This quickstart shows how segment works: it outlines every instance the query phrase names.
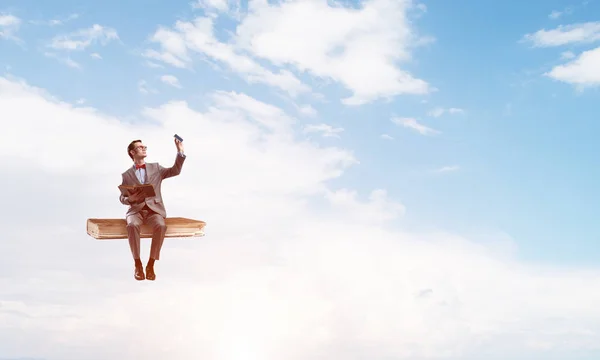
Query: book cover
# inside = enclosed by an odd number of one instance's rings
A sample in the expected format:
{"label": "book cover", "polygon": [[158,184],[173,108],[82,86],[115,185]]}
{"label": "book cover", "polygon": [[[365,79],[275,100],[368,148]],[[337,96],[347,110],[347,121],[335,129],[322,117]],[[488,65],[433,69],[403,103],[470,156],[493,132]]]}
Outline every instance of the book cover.
{"label": "book cover", "polygon": [[118,187],[121,191],[121,193],[125,196],[130,196],[135,193],[138,192],[142,192],[145,198],[146,197],[152,197],[156,196],[155,189],[154,191],[154,186],[151,184],[145,184],[141,185],[119,185]]}

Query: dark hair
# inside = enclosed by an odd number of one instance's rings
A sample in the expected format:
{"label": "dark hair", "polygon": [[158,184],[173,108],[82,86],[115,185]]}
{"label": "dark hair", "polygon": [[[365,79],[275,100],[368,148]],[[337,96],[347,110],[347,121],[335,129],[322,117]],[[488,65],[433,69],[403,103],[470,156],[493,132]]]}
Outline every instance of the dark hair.
{"label": "dark hair", "polygon": [[142,140],[134,140],[128,145],[127,149],[127,153],[132,160],[133,160],[133,157],[130,152],[130,151],[135,149],[134,148],[135,143],[140,142],[142,142]]}

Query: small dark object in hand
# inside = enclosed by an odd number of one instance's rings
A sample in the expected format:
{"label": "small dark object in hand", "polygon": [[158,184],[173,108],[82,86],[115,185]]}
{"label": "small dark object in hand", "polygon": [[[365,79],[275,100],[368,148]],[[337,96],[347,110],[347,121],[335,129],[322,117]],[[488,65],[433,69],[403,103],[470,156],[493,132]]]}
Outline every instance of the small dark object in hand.
{"label": "small dark object in hand", "polygon": [[175,134],[174,137],[181,142],[183,142],[183,140],[179,135]]}

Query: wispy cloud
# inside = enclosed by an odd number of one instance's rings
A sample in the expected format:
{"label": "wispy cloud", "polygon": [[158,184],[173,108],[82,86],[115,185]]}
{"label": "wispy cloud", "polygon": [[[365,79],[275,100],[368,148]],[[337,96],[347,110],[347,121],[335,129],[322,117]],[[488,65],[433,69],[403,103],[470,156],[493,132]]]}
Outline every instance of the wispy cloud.
{"label": "wispy cloud", "polygon": [[302,114],[306,116],[313,117],[317,115],[317,111],[314,107],[309,104],[307,104],[303,105],[297,106],[298,111]]}
{"label": "wispy cloud", "polygon": [[182,87],[179,81],[176,76],[170,75],[162,75],[160,78],[161,81],[166,84],[176,88],[182,88]]}
{"label": "wispy cloud", "polygon": [[568,60],[573,58],[577,56],[571,51],[564,51],[566,52],[562,52],[560,57],[561,57],[562,60]]}
{"label": "wispy cloud", "polygon": [[450,108],[446,109],[441,107],[436,107],[438,108],[431,109],[427,114],[430,116],[435,117],[439,117],[445,114],[445,113],[452,114],[457,114],[464,113],[464,110],[459,108]]}
{"label": "wispy cloud", "polygon": [[156,63],[152,61],[148,61],[144,62],[144,65],[150,68],[156,68],[154,69],[164,68],[164,66]]}
{"label": "wispy cloud", "polygon": [[81,64],[80,64],[72,59],[68,56],[62,56],[52,52],[44,52],[44,56],[58,60],[61,63],[67,66],[72,68],[81,70],[82,68]]}
{"label": "wispy cloud", "polygon": [[118,32],[115,29],[94,24],[91,28],[81,29],[70,34],[60,35],[53,38],[48,46],[57,50],[78,51],[84,50],[93,44],[98,43],[102,45],[105,45],[112,41],[119,40]]}
{"label": "wispy cloud", "polygon": [[555,10],[553,11],[547,16],[551,19],[558,19],[562,14],[562,12],[561,11],[557,11]]}
{"label": "wispy cloud", "polygon": [[250,57],[242,54],[231,44],[219,41],[214,34],[214,20],[209,18],[198,18],[193,22],[177,22],[174,30],[159,28],[149,40],[160,45],[160,50],[149,49],[144,52],[143,56],[180,68],[190,68],[192,61],[191,53],[201,53],[218,62],[225,65],[228,69],[240,75],[249,83],[261,83],[281,89],[293,97],[297,96],[302,93],[310,92],[310,88],[289,71],[284,69],[274,72],[261,65]]}
{"label": "wispy cloud", "polygon": [[566,15],[569,15],[573,13],[574,11],[574,7],[572,6],[568,7],[567,7],[562,10],[553,10],[548,16],[549,19],[556,20]]}
{"label": "wispy cloud", "polygon": [[58,26],[63,25],[71,21],[79,18],[79,14],[72,14],[70,15],[62,18],[58,18],[47,20],[32,20],[28,22],[35,25],[55,26]]}
{"label": "wispy cloud", "polygon": [[192,3],[192,8],[197,9],[202,9],[210,13],[216,12],[217,13],[224,13],[226,14],[239,8],[241,4],[241,0],[197,0]]}
{"label": "wispy cloud", "polygon": [[157,94],[158,92],[157,90],[148,85],[148,83],[144,80],[140,80],[138,83],[138,89],[140,93],[145,94]]}
{"label": "wispy cloud", "polygon": [[556,47],[570,44],[585,43],[591,43],[600,40],[600,22],[587,22],[568,25],[563,25],[551,30],[542,29],[534,33],[527,34],[522,38],[521,42],[525,42],[529,43],[534,47]]}
{"label": "wispy cloud", "polygon": [[457,165],[453,165],[451,166],[444,166],[435,170],[436,173],[441,173],[454,172],[459,170],[461,168]]}
{"label": "wispy cloud", "polygon": [[397,117],[392,118],[392,122],[400,126],[406,127],[416,131],[422,135],[435,135],[441,132],[436,130],[419,123],[415,118]]}
{"label": "wispy cloud", "polygon": [[332,137],[339,138],[339,134],[345,130],[339,127],[333,127],[327,124],[310,124],[305,126],[303,130],[306,133],[321,133],[323,137]]}
{"label": "wispy cloud", "polygon": [[19,29],[22,22],[21,19],[13,15],[4,13],[0,13],[0,38],[2,38],[15,41],[20,43],[22,41],[14,35]]}

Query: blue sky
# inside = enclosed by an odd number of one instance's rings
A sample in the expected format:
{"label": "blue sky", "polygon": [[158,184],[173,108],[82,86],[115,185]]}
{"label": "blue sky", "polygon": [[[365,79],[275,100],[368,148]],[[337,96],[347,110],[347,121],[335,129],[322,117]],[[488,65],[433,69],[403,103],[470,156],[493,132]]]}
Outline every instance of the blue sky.
{"label": "blue sky", "polygon": [[[414,20],[419,33],[436,38],[434,42],[416,50],[413,61],[405,67],[439,90],[433,94],[398,96],[389,102],[380,100],[360,107],[346,107],[338,101],[349,92],[335,83],[324,88],[329,104],[313,103],[319,114],[319,120],[344,129],[343,137],[322,140],[353,149],[361,163],[336,182],[366,190],[372,186],[383,187],[407,206],[406,223],[417,228],[430,227],[462,232],[505,231],[519,244],[519,257],[537,261],[593,265],[600,254],[599,231],[595,225],[595,207],[599,201],[596,134],[598,127],[595,113],[599,93],[594,87],[578,93],[572,85],[550,79],[542,74],[563,62],[559,55],[568,49],[576,53],[595,47],[594,42],[547,48],[534,48],[520,41],[525,34],[562,25],[598,21],[599,2],[540,1],[518,2],[425,2],[428,11]],[[200,105],[199,97],[214,89],[240,89],[257,98],[288,108],[289,104],[264,85],[249,85],[238,77],[215,71],[206,63],[196,63],[193,71],[171,68],[169,73],[177,77],[185,89],[166,89],[159,94],[146,95],[138,92],[138,81],[145,80],[155,87],[162,70],[143,66],[144,58],[139,54],[158,25],[169,26],[178,19],[189,20],[203,10],[192,10],[188,2],[133,1],[118,5],[118,13],[110,1],[96,4],[65,1],[40,5],[32,1],[9,2],[1,9],[28,20],[66,19],[71,13],[80,15],[60,26],[47,26],[23,23],[17,35],[26,43],[22,47],[11,41],[0,42],[1,64],[10,66],[10,72],[46,89],[68,101],[84,98],[95,107],[117,116],[133,116],[142,106],[155,105],[169,98],[187,100]],[[79,71],[43,55],[44,43],[56,35],[68,33],[94,23],[118,29],[119,42],[93,48],[102,54],[102,61],[90,58],[88,52],[73,52],[71,58],[84,66]],[[442,133],[438,136],[424,137],[390,123],[390,116],[414,117]],[[433,107],[457,107],[465,110],[465,114],[435,118],[425,116]],[[458,165],[460,171],[433,177],[429,172],[435,168]],[[233,22],[225,17],[219,32],[224,40]],[[550,18],[549,13],[572,9],[557,19]],[[394,136],[396,141],[381,141],[382,132]]]}
{"label": "blue sky", "polygon": [[[600,198],[598,158],[600,151],[598,115],[600,72],[599,63],[578,61],[584,52],[600,53],[600,3],[596,1],[423,1],[408,11],[409,25],[398,18],[397,29],[410,29],[415,38],[399,40],[398,50],[411,55],[395,65],[436,90],[421,93],[415,84],[408,93],[387,95],[389,88],[362,75],[384,73],[381,67],[329,67],[320,62],[326,56],[305,56],[261,40],[273,20],[266,11],[244,30],[255,36],[249,48],[233,47],[237,54],[244,54],[264,68],[276,72],[275,58],[290,61],[282,67],[323,96],[323,101],[307,92],[292,97],[282,86],[248,81],[216,59],[214,43],[203,53],[191,50],[189,33],[187,45],[193,60],[186,69],[144,54],[149,49],[160,50],[159,42],[150,40],[160,27],[172,31],[176,21],[192,22],[196,16],[215,14],[215,39],[228,44],[238,24],[231,6],[226,12],[191,7],[192,1],[72,2],[4,1],[0,7],[0,15],[19,17],[20,24],[0,38],[0,67],[4,76],[19,78],[69,103],[85,105],[124,121],[143,122],[140,112],[146,107],[157,107],[174,100],[186,100],[191,109],[204,112],[211,103],[209,95],[218,90],[239,92],[280,108],[298,120],[294,127],[297,138],[309,138],[324,147],[337,147],[351,152],[360,162],[326,183],[333,188],[355,189],[363,202],[373,189],[386,189],[388,196],[406,207],[406,214],[388,224],[392,228],[418,232],[441,231],[478,239],[505,234],[517,245],[516,258],[528,264],[544,264],[558,267],[597,268],[600,248],[596,215]],[[50,47],[51,42],[96,24],[115,30],[119,37],[103,44],[96,42],[83,50],[67,51]],[[375,64],[385,52],[385,35],[394,34],[394,18],[373,26],[375,34],[384,38],[364,43],[364,60]],[[323,124],[344,129],[335,136],[302,132],[309,125]],[[341,101],[362,88],[377,95],[357,105],[346,105]],[[392,122],[392,118],[409,119],[436,132],[429,134]],[[188,143],[207,141],[203,131],[182,135]],[[176,77],[181,87],[170,86],[159,78],[165,75]],[[311,70],[334,74],[329,79],[312,77]],[[316,111],[314,117],[297,109],[309,105]],[[331,16],[329,27],[344,26],[340,19]],[[459,109],[454,113],[432,114],[435,109]],[[140,92],[140,81],[157,92]],[[345,85],[344,80],[358,82],[354,90]],[[304,64],[308,70],[300,72],[293,62]],[[290,49],[302,39],[290,37]],[[62,20],[62,24],[47,24],[52,20]],[[370,45],[376,55],[367,56]],[[381,138],[384,133],[394,139]]]}

